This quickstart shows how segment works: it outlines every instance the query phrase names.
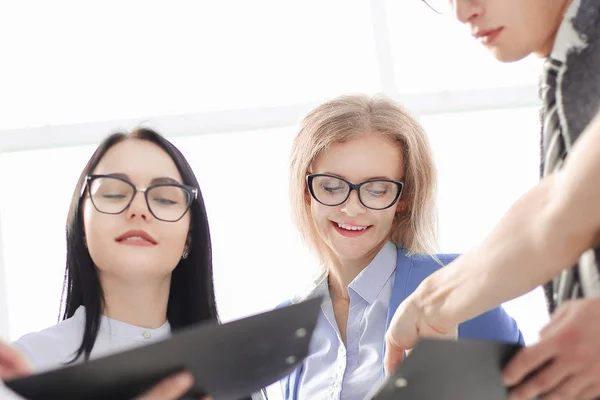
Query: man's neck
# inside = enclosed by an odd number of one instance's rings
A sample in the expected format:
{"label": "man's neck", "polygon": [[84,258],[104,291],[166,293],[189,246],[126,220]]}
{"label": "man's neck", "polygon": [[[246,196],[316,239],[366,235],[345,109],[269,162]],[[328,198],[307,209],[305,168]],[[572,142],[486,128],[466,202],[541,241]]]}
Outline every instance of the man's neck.
{"label": "man's neck", "polygon": [[104,276],[101,279],[105,302],[103,314],[108,317],[131,325],[149,329],[156,329],[163,325],[167,320],[167,307],[170,289],[170,276],[157,279],[151,279],[141,282],[137,280],[134,282],[123,281],[112,276],[108,277]]}
{"label": "man's neck", "polygon": [[548,58],[551,54],[555,45],[557,38],[558,33],[567,12],[574,0],[564,0],[561,5],[554,19],[551,32],[548,37],[535,53],[538,57],[543,58]]}

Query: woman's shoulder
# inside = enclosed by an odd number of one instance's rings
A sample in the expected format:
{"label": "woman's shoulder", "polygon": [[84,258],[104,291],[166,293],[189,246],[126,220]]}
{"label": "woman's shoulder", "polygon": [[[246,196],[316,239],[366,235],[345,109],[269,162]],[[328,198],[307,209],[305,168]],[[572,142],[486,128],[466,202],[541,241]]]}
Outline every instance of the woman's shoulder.
{"label": "woman's shoulder", "polygon": [[396,274],[395,278],[398,284],[394,285],[395,289],[403,292],[406,290],[412,291],[425,279],[429,276],[450,263],[460,255],[451,253],[423,254],[417,254],[404,251],[398,258]]}
{"label": "woman's shoulder", "polygon": [[414,263],[422,264],[427,263],[438,264],[438,266],[445,266],[454,260],[462,254],[456,253],[433,253],[429,254],[423,253],[414,253],[397,245],[398,252],[403,255]]}
{"label": "woman's shoulder", "polygon": [[12,344],[24,352],[33,365],[35,370],[37,371],[55,367],[62,363],[70,361],[74,356],[81,343],[83,333],[84,323],[78,314],[74,316],[42,330],[26,334]]}

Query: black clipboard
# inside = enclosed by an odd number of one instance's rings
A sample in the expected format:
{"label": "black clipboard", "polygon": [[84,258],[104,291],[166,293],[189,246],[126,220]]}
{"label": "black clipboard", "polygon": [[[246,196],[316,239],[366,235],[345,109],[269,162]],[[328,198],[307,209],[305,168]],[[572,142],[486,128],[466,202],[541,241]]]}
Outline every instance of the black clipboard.
{"label": "black clipboard", "polygon": [[195,383],[188,396],[198,397],[209,394],[214,400],[238,400],[260,390],[290,374],[307,355],[310,341],[320,310],[321,298],[314,298],[302,302],[221,325],[212,323],[198,326],[175,333],[170,338],[138,348],[96,359],[87,362],[7,381],[4,385],[29,400],[76,399],[130,399],[146,391],[159,381],[173,373],[186,369],[193,374]]}
{"label": "black clipboard", "polygon": [[422,399],[451,400],[480,399],[493,400],[507,400],[508,392],[502,381],[502,369],[522,346],[517,344],[480,340],[450,340],[422,338],[392,376],[388,377],[372,400],[401,400]]}

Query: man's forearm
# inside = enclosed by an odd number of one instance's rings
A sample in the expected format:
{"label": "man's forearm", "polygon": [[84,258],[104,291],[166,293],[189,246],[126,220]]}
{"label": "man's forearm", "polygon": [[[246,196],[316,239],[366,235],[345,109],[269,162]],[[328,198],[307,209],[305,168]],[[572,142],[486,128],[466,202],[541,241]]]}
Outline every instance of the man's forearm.
{"label": "man's forearm", "polygon": [[[545,180],[531,190],[514,205],[486,240],[428,278],[418,289],[419,296],[427,313],[449,319],[451,323],[459,323],[482,313],[505,301],[518,296],[548,281],[564,267],[572,264],[576,256],[569,260],[565,255],[569,253],[560,248],[562,245],[558,236],[547,235],[544,231],[550,231],[544,210],[547,209],[554,177]],[[547,242],[548,237],[556,243]]]}
{"label": "man's forearm", "polygon": [[600,118],[597,117],[578,141],[561,171],[547,177],[518,201],[513,206],[487,238],[479,245],[425,280],[415,294],[427,314],[447,322],[460,323],[492,308],[501,303],[519,296],[548,281],[562,270],[575,264],[582,252],[591,247],[596,240],[600,226]]}

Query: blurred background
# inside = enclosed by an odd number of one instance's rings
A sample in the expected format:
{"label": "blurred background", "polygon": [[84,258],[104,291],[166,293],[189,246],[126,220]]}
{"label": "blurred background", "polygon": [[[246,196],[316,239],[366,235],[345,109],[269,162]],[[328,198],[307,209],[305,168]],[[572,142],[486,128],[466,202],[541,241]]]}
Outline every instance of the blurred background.
{"label": "blurred background", "polygon": [[[119,128],[130,129],[142,123],[158,130],[180,148],[195,170],[204,195],[212,231],[217,301],[224,322],[270,309],[307,284],[317,265],[314,257],[301,242],[289,217],[287,191],[289,153],[299,120],[314,105],[343,93],[383,93],[400,101],[418,116],[429,135],[439,173],[439,208],[442,252],[463,252],[483,238],[515,200],[538,181],[539,130],[537,83],[541,62],[534,58],[511,64],[500,64],[469,36],[469,32],[450,17],[435,14],[420,0],[286,0],[152,1],[106,0],[101,2],[1,0],[0,13],[0,337],[9,341],[57,322],[65,260],[65,222],[70,199],[77,178],[101,138]],[[536,342],[539,329],[547,322],[543,293],[539,289],[504,305],[518,322],[528,343]],[[269,192],[257,189],[262,182],[272,188]]]}

